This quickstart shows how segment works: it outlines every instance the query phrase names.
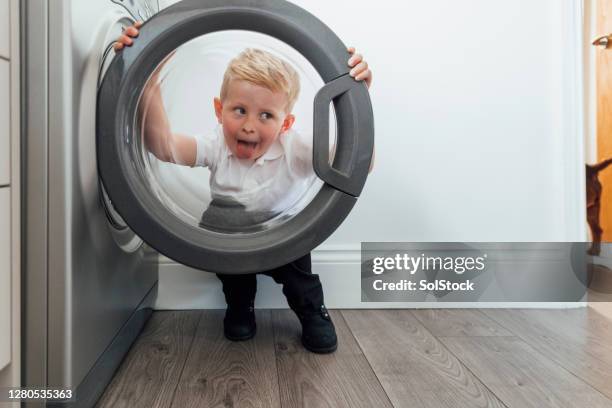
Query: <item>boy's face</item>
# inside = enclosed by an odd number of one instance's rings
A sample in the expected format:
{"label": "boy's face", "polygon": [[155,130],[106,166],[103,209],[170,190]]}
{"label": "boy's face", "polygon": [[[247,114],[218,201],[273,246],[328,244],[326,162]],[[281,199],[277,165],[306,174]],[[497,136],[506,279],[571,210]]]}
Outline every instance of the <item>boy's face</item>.
{"label": "boy's face", "polygon": [[254,160],[262,156],[282,133],[290,129],[295,120],[294,116],[286,113],[287,99],[282,92],[274,92],[264,87],[242,80],[232,80],[228,86],[226,96],[222,102],[218,97],[214,101],[215,113],[220,124],[222,124],[225,141],[228,147],[237,158]]}

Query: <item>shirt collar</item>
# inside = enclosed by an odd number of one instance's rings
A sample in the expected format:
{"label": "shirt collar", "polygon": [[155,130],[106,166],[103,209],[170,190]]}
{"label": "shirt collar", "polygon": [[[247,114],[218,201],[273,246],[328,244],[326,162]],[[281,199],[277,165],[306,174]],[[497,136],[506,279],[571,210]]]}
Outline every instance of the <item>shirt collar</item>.
{"label": "shirt collar", "polygon": [[269,147],[269,148],[263,155],[256,160],[256,164],[263,165],[266,160],[273,160],[279,158],[283,153],[283,148],[278,139]]}

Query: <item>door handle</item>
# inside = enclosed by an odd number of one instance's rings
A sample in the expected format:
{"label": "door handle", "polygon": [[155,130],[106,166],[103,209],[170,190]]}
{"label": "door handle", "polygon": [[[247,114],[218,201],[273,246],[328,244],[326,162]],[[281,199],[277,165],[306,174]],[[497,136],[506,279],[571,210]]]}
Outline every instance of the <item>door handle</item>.
{"label": "door handle", "polygon": [[[313,129],[313,167],[315,172],[320,179],[337,190],[341,191],[354,197],[358,197],[364,185],[373,150],[373,122],[367,120],[367,115],[372,110],[367,89],[364,83],[357,82],[348,73],[325,84],[317,93],[314,100],[313,115],[314,122]],[[329,139],[330,104],[338,98],[348,97],[347,93],[353,93],[355,100],[347,102],[346,108],[350,106],[351,113],[344,110],[345,116],[339,114],[336,118],[339,127],[338,132],[336,144],[337,149],[353,149],[351,157],[345,158],[342,170],[336,168],[330,164]],[[359,115],[365,116],[360,121]]]}
{"label": "door handle", "polygon": [[608,34],[603,36],[598,37],[592,41],[592,45],[602,47],[600,48],[606,49],[608,48],[612,35],[612,34]]}

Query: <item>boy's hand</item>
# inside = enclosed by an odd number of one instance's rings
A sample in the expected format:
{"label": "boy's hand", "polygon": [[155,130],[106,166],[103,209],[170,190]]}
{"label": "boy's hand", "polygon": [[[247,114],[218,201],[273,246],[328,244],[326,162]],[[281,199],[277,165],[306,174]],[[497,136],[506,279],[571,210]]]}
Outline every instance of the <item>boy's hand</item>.
{"label": "boy's hand", "polygon": [[143,22],[142,21],[138,21],[131,26],[124,29],[122,35],[118,38],[113,47],[115,51],[120,51],[126,46],[131,46],[133,43],[133,38],[137,37],[139,33],[138,29],[142,26]]}
{"label": "boy's hand", "polygon": [[364,81],[368,89],[371,85],[372,81],[372,73],[362,55],[357,53],[354,47],[350,47],[347,49],[351,56],[348,61],[348,65],[352,68],[350,72],[350,76],[354,77],[356,81]]}

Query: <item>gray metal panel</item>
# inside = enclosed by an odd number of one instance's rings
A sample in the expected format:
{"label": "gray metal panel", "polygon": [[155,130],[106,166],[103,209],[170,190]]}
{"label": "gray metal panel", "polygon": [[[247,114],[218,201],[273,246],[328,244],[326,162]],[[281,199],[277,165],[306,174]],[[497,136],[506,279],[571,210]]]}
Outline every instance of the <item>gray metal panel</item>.
{"label": "gray metal panel", "polygon": [[[22,104],[23,108],[22,184],[22,202],[24,206],[22,214],[23,249],[22,266],[24,272],[22,289],[24,294],[23,298],[22,369],[23,385],[39,386],[47,384],[47,309],[47,137],[47,0],[42,0],[22,1],[22,32],[24,36],[22,43],[22,79],[26,85],[22,86],[23,94]],[[39,403],[26,403],[25,407],[43,406]]]}
{"label": "gray metal panel", "polygon": [[66,24],[67,2],[49,2],[48,11],[48,45],[49,49],[48,68],[48,95],[49,99],[48,112],[48,181],[49,185],[48,198],[48,223],[49,233],[48,250],[48,378],[47,387],[65,387],[73,385],[69,370],[70,366],[72,344],[69,330],[70,318],[67,314],[73,305],[73,300],[70,295],[70,289],[73,266],[69,261],[70,229],[70,219],[69,215],[72,205],[70,186],[73,175],[67,160],[70,156],[71,144],[69,114],[70,95],[73,85],[65,76],[64,67],[70,54],[70,27]]}

